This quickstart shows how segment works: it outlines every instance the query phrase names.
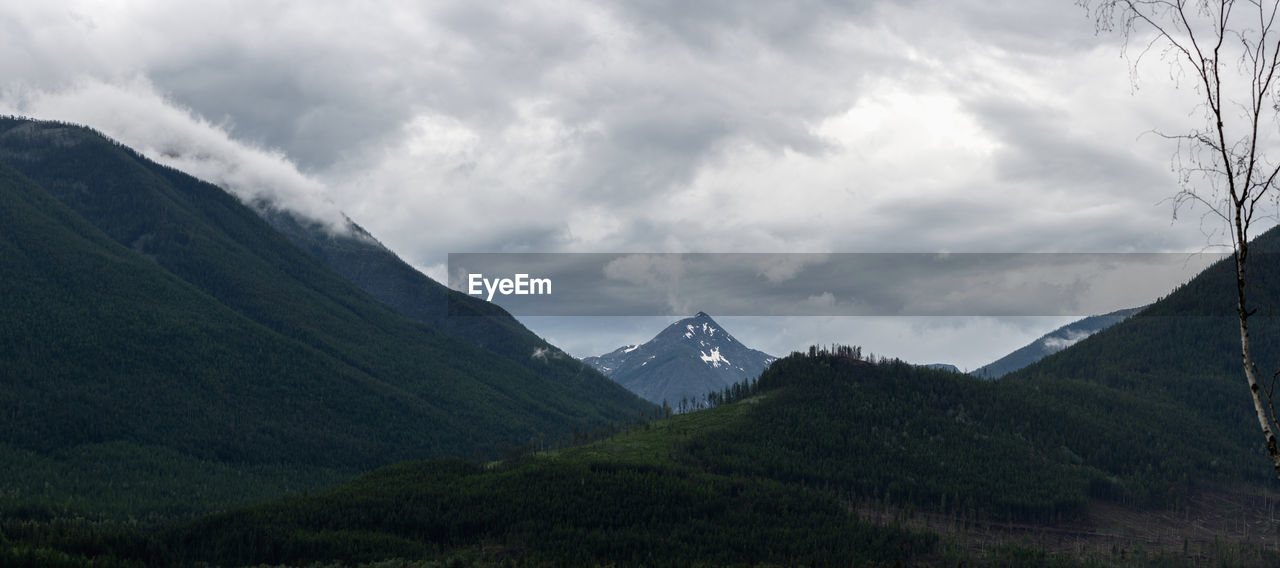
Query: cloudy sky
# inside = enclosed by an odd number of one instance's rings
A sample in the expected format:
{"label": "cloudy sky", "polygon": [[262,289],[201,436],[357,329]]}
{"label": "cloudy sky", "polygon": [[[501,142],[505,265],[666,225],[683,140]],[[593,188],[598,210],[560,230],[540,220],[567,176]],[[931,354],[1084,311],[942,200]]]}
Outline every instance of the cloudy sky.
{"label": "cloudy sky", "polygon": [[[1219,241],[1197,211],[1171,216],[1173,146],[1147,130],[1181,131],[1193,121],[1194,92],[1157,60],[1132,77],[1117,34],[1096,34],[1093,20],[1070,0],[602,1],[218,2],[6,2],[0,13],[0,112],[86,123],[158,160],[211,180],[246,198],[267,197],[339,226],[342,210],[411,264],[441,279],[449,252],[1199,252]],[[812,317],[722,320],[743,341],[779,355],[817,341],[855,343],[882,354],[977,367],[1072,318]],[[532,318],[529,325],[578,357],[651,337],[668,318],[633,320]]]}

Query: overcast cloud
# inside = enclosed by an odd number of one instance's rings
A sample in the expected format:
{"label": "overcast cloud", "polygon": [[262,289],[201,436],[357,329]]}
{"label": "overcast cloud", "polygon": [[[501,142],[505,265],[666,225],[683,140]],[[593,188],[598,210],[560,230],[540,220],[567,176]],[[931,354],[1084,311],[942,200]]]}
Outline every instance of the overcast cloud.
{"label": "overcast cloud", "polygon": [[[448,252],[1199,252],[1210,242],[1196,214],[1173,223],[1167,198],[1175,191],[1168,142],[1142,133],[1154,128],[1177,131],[1187,124],[1194,92],[1167,88],[1169,73],[1156,61],[1135,96],[1117,36],[1095,35],[1092,20],[1069,0],[587,2],[518,2],[111,2],[5,2],[0,21],[0,111],[89,124],[152,157],[222,185],[246,200],[273,200],[341,227],[343,211],[409,262],[442,279]],[[797,341],[860,343],[879,353],[978,367],[1069,319],[896,321],[874,318],[744,320],[738,339],[779,355],[805,346]],[[574,331],[572,321],[529,322],[577,356],[602,353],[659,331]]]}

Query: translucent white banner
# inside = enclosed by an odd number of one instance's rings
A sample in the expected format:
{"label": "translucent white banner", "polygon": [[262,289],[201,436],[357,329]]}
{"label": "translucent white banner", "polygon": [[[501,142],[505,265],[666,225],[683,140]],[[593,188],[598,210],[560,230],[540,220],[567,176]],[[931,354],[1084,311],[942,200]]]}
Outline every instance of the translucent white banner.
{"label": "translucent white banner", "polygon": [[618,316],[685,315],[700,311],[726,316],[835,316],[1018,316],[1089,315],[1148,304],[1222,259],[1223,255],[1180,253],[855,253],[818,254],[688,253],[456,253],[448,255],[449,286],[467,295],[497,303],[515,315]]}

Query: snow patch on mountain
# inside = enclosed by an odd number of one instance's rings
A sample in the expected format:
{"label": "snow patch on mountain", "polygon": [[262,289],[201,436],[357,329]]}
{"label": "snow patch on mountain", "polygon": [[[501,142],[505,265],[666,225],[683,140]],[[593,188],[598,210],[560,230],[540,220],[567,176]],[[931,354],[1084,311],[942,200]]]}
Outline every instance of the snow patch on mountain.
{"label": "snow patch on mountain", "polygon": [[694,316],[673,323],[646,343],[621,347],[605,355],[584,358],[583,361],[644,398],[659,404],[665,401],[674,405],[683,399],[698,400],[708,392],[721,390],[730,385],[758,377],[776,358],[743,345],[707,314],[700,312]]}
{"label": "snow patch on mountain", "polygon": [[704,352],[700,351],[700,356],[701,360],[714,367],[719,367],[722,362],[726,365],[731,365],[730,361],[722,356],[718,347],[713,347],[710,355]]}

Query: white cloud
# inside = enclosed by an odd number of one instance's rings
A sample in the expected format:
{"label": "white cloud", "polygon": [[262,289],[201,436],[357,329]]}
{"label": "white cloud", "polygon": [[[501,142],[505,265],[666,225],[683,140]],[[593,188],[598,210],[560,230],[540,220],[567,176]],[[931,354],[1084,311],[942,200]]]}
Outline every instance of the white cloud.
{"label": "white cloud", "polygon": [[[1206,242],[1194,215],[1173,225],[1165,199],[1175,190],[1165,141],[1140,135],[1151,128],[1178,131],[1192,109],[1185,90],[1167,89],[1168,69],[1153,65],[1135,97],[1116,37],[1095,35],[1092,22],[1070,2],[957,0],[771,3],[763,2],[478,2],[437,0],[390,2],[376,8],[340,3],[15,2],[0,15],[0,103],[11,112],[89,124],[157,159],[223,185],[244,199],[272,198],[340,227],[340,208],[409,262],[441,274],[446,253],[467,251],[808,252],[967,251],[977,252],[1198,250]],[[784,282],[792,267],[774,265],[761,273]],[[788,324],[837,331],[800,318]]]}
{"label": "white cloud", "polygon": [[[160,110],[134,122],[172,122],[166,110],[195,111],[228,138],[302,164],[308,180],[323,182],[331,199],[400,254],[419,264],[437,264],[449,250],[600,250],[799,252],[901,250],[1058,250],[1083,232],[1087,250],[1187,249],[1200,243],[1198,231],[1168,231],[1168,208],[1155,205],[1169,194],[1168,149],[1152,139],[1136,145],[1133,138],[1150,127],[1186,118],[1185,100],[1145,91],[1133,98],[1115,38],[1097,37],[1083,10],[1058,3],[814,2],[784,10],[752,4],[638,6],[587,2],[489,5],[441,0],[366,10],[333,3],[252,6],[257,18],[242,18],[246,5],[72,4],[64,10],[25,5],[2,16],[11,50],[0,61],[10,102],[83,91],[84,79],[119,86],[138,76],[152,86],[149,104],[114,111]],[[87,100],[69,96],[54,118],[103,123],[110,109],[71,109]],[[229,164],[186,163],[204,175],[235,181]]]}
{"label": "white cloud", "polygon": [[1057,352],[1069,347],[1090,336],[1092,332],[1077,330],[1067,331],[1066,337],[1046,337],[1042,342],[1043,346],[1051,352]]}
{"label": "white cloud", "polygon": [[147,80],[137,78],[123,83],[109,83],[92,79],[82,79],[66,89],[54,92],[26,91],[20,101],[0,100],[0,112],[87,124],[153,160],[223,187],[246,203],[261,206],[283,206],[321,223],[334,232],[346,232],[349,223],[337,206],[331,201],[323,184],[301,173],[282,151],[257,148],[232,139],[223,127],[211,123],[161,96]]}

